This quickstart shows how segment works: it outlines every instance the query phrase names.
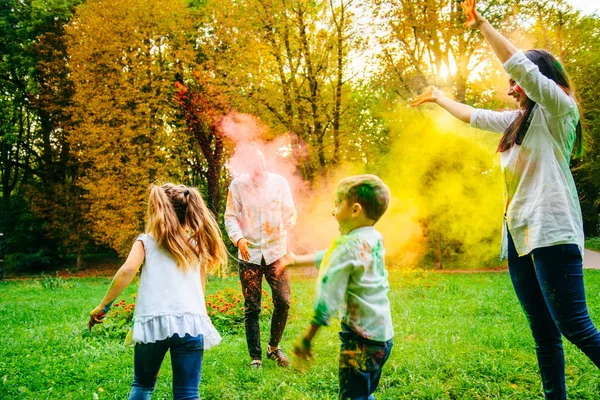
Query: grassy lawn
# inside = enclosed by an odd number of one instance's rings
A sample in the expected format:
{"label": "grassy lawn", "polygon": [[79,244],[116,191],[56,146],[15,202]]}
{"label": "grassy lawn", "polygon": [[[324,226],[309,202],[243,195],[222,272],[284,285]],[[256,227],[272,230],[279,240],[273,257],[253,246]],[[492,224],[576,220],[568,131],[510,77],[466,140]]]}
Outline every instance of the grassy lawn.
{"label": "grassy lawn", "polygon": [[[448,274],[415,271],[391,273],[391,297],[395,332],[394,347],[376,394],[379,399],[527,399],[542,398],[532,338],[506,273]],[[99,336],[85,334],[86,314],[101,299],[109,283],[107,278],[67,279],[54,290],[37,281],[9,281],[0,285],[0,399],[124,399],[129,390],[133,368],[133,350]],[[205,353],[201,391],[202,399],[335,399],[337,394],[337,353],[339,344],[336,320],[334,326],[321,330],[314,343],[315,362],[304,371],[279,369],[267,359],[263,371],[252,371],[247,366],[249,360],[243,335],[225,336],[222,343]],[[597,399],[600,392],[600,371],[570,343],[565,343],[569,399]],[[293,277],[293,302],[288,327],[282,345],[287,350],[306,327],[314,295],[313,278]],[[600,271],[585,270],[589,308],[593,319],[600,325]],[[167,357],[160,373],[154,399],[171,399],[171,376],[170,363]],[[237,288],[237,277],[209,281],[209,294],[227,286]],[[265,347],[268,329],[265,325],[262,338]],[[126,294],[132,294],[136,288],[131,286]]]}
{"label": "grassy lawn", "polygon": [[599,252],[600,252],[600,237],[591,237],[585,239],[585,248]]}

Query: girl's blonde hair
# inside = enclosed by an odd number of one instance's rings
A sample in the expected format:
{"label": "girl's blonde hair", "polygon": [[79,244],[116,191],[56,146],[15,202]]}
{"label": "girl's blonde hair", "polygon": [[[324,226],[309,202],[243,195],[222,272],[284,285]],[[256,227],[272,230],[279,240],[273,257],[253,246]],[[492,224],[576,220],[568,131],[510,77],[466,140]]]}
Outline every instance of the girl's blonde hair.
{"label": "girl's blonde hair", "polygon": [[169,252],[175,259],[179,268],[185,270],[194,269],[199,266],[220,275],[227,263],[227,251],[219,228],[215,218],[205,204],[201,195],[196,188],[168,183],[160,185],[152,185],[149,198],[146,231],[156,239],[159,245]]}

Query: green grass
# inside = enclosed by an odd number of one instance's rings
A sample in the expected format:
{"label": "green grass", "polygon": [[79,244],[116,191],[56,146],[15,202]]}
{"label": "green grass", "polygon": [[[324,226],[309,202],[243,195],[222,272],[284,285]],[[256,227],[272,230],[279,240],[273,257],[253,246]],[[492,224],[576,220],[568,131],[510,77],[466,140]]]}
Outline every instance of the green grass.
{"label": "green grass", "polygon": [[[391,297],[396,341],[376,395],[381,399],[541,399],[541,388],[531,335],[506,273],[491,273],[447,275],[420,271],[407,273],[391,272]],[[108,286],[110,279],[89,278],[85,279],[66,279],[62,282],[14,281],[0,283],[0,399],[93,399],[124,399],[129,390],[133,368],[133,350],[124,348],[121,343],[85,333],[87,314],[100,300]],[[202,382],[200,387],[202,399],[335,399],[337,394],[337,355],[339,343],[337,336],[339,323],[335,321],[334,326],[320,330],[314,344],[315,361],[307,371],[283,370],[267,359],[262,372],[247,368],[249,360],[243,335],[226,336],[221,344],[205,353]],[[569,343],[565,343],[569,399],[596,399],[600,390],[600,372],[582,353]],[[314,291],[313,278],[293,277],[293,302],[288,326],[282,345],[287,350],[304,330],[310,317]],[[600,322],[600,271],[585,270],[589,310],[595,321]],[[171,399],[171,367],[167,357],[160,373],[154,399]],[[237,278],[211,280],[208,285],[209,294],[227,286],[238,288]],[[264,326],[262,339],[265,347],[268,329]],[[135,291],[135,286],[126,291],[127,296]]]}
{"label": "green grass", "polygon": [[585,248],[596,251],[600,252],[600,237],[591,237],[585,239]]}

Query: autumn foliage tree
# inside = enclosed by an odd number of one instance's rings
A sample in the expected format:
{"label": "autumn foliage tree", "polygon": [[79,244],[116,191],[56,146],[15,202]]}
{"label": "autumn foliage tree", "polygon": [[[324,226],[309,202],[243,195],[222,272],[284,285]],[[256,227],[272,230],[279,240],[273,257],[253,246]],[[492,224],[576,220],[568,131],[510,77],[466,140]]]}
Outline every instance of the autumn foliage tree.
{"label": "autumn foliage tree", "polygon": [[[0,209],[0,230],[6,234],[8,248],[25,250],[32,255],[26,263],[36,269],[36,258],[47,258],[44,254],[60,252],[64,254],[78,251],[87,241],[84,225],[79,217],[78,192],[73,184],[77,168],[70,155],[68,136],[72,119],[69,111],[74,87],[70,81],[64,30],[78,1],[49,0],[42,2],[28,1],[4,1],[0,7],[0,40],[2,51],[0,66],[0,161],[0,169],[3,203]],[[44,240],[38,240],[35,229],[30,224],[36,221]]]}
{"label": "autumn foliage tree", "polygon": [[174,149],[181,145],[176,124],[177,106],[173,100],[175,77],[186,74],[187,66],[195,56],[189,33],[194,31],[190,18],[190,12],[183,0],[91,0],[80,6],[68,27],[69,63],[75,90],[72,110],[76,124],[70,137],[70,150],[82,169],[77,182],[89,207],[86,212],[94,238],[99,243],[107,244],[122,254],[129,248],[133,239],[143,228],[148,186],[157,180],[167,180],[179,172],[179,160],[173,158]]}

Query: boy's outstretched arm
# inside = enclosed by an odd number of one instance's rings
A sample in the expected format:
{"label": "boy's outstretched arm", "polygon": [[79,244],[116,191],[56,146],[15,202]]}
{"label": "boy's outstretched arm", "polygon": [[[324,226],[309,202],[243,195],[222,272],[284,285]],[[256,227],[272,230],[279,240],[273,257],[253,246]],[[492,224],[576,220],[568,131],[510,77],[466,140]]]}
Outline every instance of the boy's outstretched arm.
{"label": "boy's outstretched arm", "polygon": [[304,266],[315,265],[315,261],[317,257],[316,253],[311,253],[303,255],[297,255],[293,253],[290,252],[292,260],[291,264],[289,265],[294,266]]}
{"label": "boy's outstretched arm", "polygon": [[353,252],[339,239],[334,242],[323,261],[323,252],[316,253],[313,260],[315,266],[319,266],[323,262],[317,284],[317,295],[314,310],[314,316],[308,329],[304,336],[299,340],[294,349],[294,353],[300,358],[308,359],[312,357],[311,351],[311,344],[312,340],[322,325],[329,325],[331,315],[343,305],[350,275],[354,267],[354,261]]}
{"label": "boy's outstretched arm", "polygon": [[296,343],[293,350],[293,354],[297,357],[303,359],[312,359],[311,344],[312,340],[321,326],[313,323],[311,323],[307,331],[303,337]]}
{"label": "boy's outstretched arm", "polygon": [[314,265],[318,269],[323,258],[325,251],[321,251],[314,253],[310,253],[303,255],[297,255],[290,251],[278,261],[275,267],[275,272],[277,276],[282,272],[284,268],[291,267],[298,267]]}
{"label": "boy's outstretched arm", "polygon": [[145,255],[144,247],[142,242],[138,240],[134,243],[126,261],[119,269],[115,275],[111,284],[105,296],[99,305],[90,312],[90,318],[88,324],[88,329],[91,330],[94,325],[101,323],[101,320],[105,317],[109,307],[112,303],[131,282],[144,261]]}

